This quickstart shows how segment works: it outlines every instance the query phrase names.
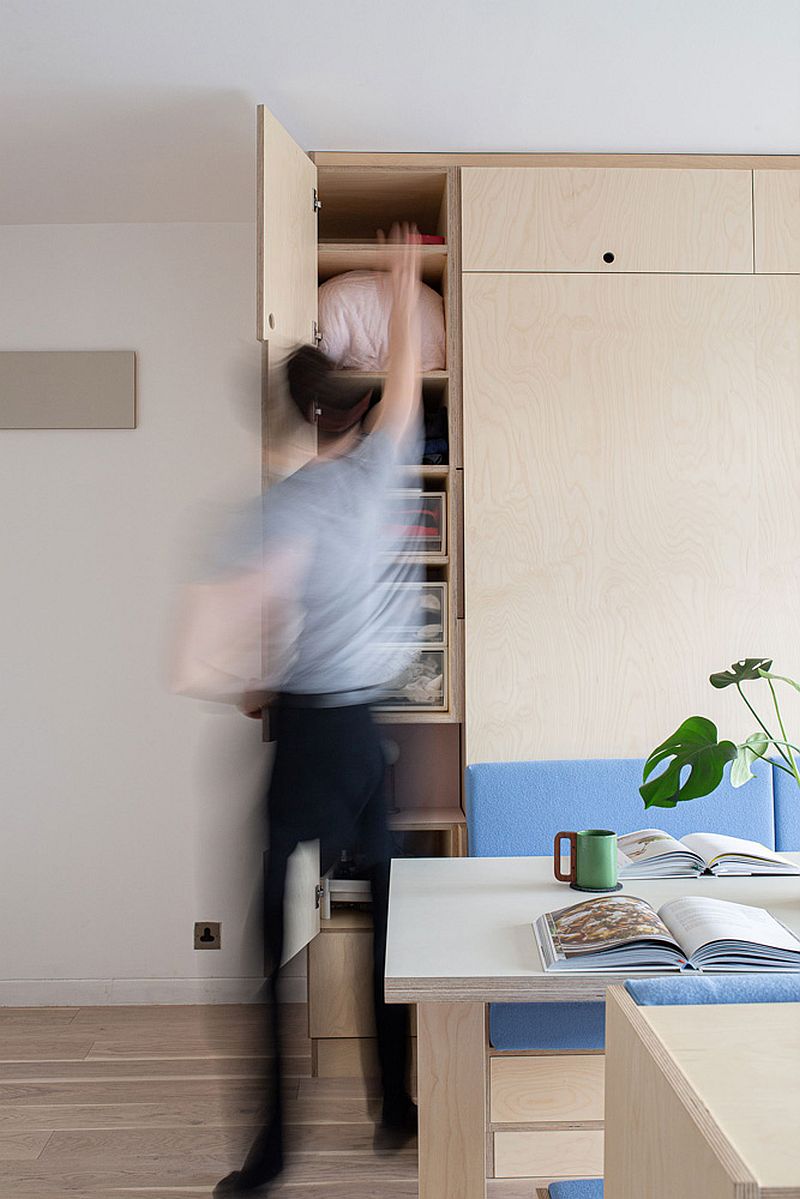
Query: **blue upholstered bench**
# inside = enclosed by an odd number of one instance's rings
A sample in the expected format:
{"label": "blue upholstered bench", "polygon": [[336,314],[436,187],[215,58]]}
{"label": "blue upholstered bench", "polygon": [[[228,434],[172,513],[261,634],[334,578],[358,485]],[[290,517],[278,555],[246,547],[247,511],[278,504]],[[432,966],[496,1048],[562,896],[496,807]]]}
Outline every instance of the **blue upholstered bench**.
{"label": "blue upholstered bench", "polygon": [[[669,809],[644,810],[639,792],[643,762],[639,759],[605,759],[471,764],[466,770],[466,811],[471,856],[508,856],[551,855],[554,832],[561,829],[606,826],[622,833],[650,825],[661,827],[678,837],[693,831],[720,831],[752,839],[779,850],[800,850],[800,808],[795,781],[763,761],[754,764],[755,778],[743,789],[735,790],[726,779],[713,795]],[[543,1050],[598,1049],[604,1046],[604,1005],[600,1003],[492,1004],[490,1012],[491,1045],[500,1050]],[[565,889],[564,904],[572,893]]]}

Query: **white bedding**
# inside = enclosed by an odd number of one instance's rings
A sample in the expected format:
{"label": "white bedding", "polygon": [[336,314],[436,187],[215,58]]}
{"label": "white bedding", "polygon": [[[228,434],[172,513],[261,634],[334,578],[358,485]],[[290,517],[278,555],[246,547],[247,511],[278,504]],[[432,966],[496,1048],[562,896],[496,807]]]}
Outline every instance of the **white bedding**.
{"label": "white bedding", "polygon": [[[319,287],[319,325],[322,338],[320,349],[342,369],[377,371],[386,369],[388,354],[388,339],[391,299],[389,276],[383,272],[352,271],[332,278]],[[444,370],[446,357],[443,301],[441,295],[425,284],[420,285],[420,306],[422,337],[422,371]]]}

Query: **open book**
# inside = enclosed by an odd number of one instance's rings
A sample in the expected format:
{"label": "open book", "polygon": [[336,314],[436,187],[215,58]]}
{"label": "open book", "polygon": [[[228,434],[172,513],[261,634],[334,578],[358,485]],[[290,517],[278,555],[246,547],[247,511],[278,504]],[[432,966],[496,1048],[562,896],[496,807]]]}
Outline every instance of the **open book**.
{"label": "open book", "polygon": [[695,877],[704,873],[719,875],[800,874],[800,867],[759,843],[722,834],[708,833],[694,833],[677,840],[664,831],[656,829],[643,829],[619,837],[619,878],[624,879],[639,879],[677,877]]}
{"label": "open book", "polygon": [[663,904],[657,912],[642,898],[619,894],[601,896],[540,916],[533,926],[545,970],[554,971],[620,973],[634,971],[663,972],[692,969],[708,972],[800,971],[800,940],[766,910],[703,896],[684,896]]}

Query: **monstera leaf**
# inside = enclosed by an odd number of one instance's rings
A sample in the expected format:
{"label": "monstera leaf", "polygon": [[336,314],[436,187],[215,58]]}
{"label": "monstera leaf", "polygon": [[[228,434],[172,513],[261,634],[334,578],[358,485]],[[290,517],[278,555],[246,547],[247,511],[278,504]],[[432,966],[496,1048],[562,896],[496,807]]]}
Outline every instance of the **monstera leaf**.
{"label": "monstera leaf", "polygon": [[769,739],[763,731],[757,731],[749,736],[744,743],[738,747],[736,758],[731,767],[730,780],[733,787],[737,788],[742,786],[755,776],[751,769],[752,762],[757,758],[763,757],[769,744]]}
{"label": "monstera leaf", "polygon": [[731,665],[729,670],[712,674],[709,680],[712,686],[718,689],[722,689],[732,685],[738,685],[746,681],[757,681],[761,676],[760,670],[769,671],[772,665],[772,660],[763,658],[748,658]]}
{"label": "monstera leaf", "polygon": [[[725,765],[737,757],[737,746],[730,741],[719,741],[716,725],[706,718],[695,716],[684,721],[674,734],[652,752],[644,766],[642,785],[639,789],[646,807],[675,807],[678,802],[699,798],[712,792],[721,782]],[[665,769],[654,778],[650,778],[656,768],[667,759],[671,759]],[[681,784],[681,775],[685,768],[689,769],[688,778]]]}

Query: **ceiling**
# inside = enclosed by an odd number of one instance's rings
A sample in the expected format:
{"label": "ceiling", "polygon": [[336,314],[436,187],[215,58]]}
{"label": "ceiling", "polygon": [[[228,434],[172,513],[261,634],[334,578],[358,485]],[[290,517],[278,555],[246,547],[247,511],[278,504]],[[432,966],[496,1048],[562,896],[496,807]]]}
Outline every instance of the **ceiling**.
{"label": "ceiling", "polygon": [[260,0],[3,0],[0,4],[0,222],[250,221],[254,213],[254,105],[263,101],[307,149],[605,151],[797,153],[800,146],[800,1],[796,0],[406,0]]}

